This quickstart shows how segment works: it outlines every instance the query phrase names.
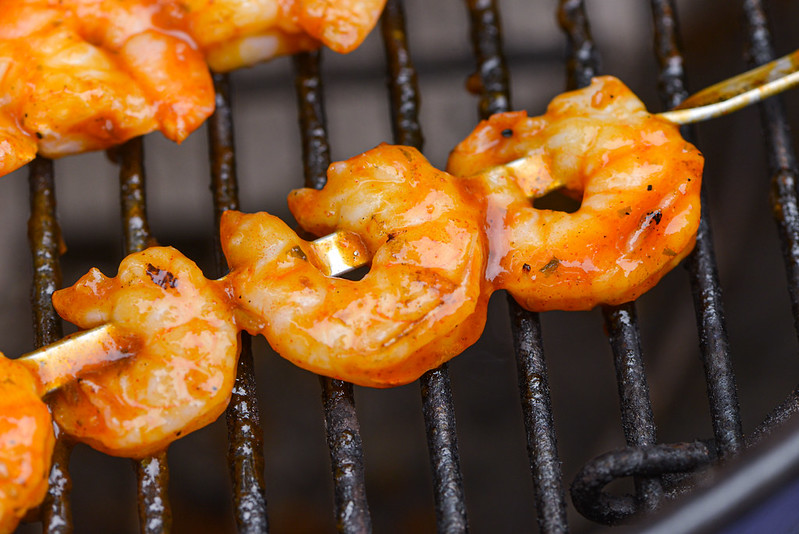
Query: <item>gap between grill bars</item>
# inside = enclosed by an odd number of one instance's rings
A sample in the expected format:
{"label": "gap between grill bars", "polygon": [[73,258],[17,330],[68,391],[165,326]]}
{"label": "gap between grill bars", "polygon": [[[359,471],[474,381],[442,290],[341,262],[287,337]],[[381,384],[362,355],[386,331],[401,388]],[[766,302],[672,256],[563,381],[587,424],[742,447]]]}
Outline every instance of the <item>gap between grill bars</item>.
{"label": "gap between grill bars", "polygon": [[[652,509],[662,504],[683,480],[682,471],[732,457],[798,408],[797,396],[786,389],[775,396],[785,400],[759,429],[750,422],[767,416],[746,411],[751,402],[734,383],[747,381],[737,367],[750,368],[751,346],[735,347],[736,329],[729,326],[743,306],[721,289],[730,233],[710,209],[703,221],[695,253],[685,263],[689,274],[675,275],[669,287],[694,298],[696,327],[688,341],[655,338],[701,355],[703,366],[686,367],[708,386],[701,410],[708,419],[677,433],[670,422],[662,431],[664,389],[654,369],[663,371],[665,365],[648,357],[653,350],[653,303],[664,302],[664,294],[589,315],[529,314],[504,297],[492,301],[492,328],[506,339],[496,348],[486,342],[475,351],[405,389],[418,405],[414,427],[427,450],[427,458],[414,457],[429,474],[422,490],[431,497],[421,531],[461,532],[491,524],[482,502],[491,498],[481,490],[482,472],[504,461],[496,457],[485,458],[487,468],[475,463],[476,451],[486,438],[472,433],[481,423],[489,429],[491,416],[479,411],[483,390],[461,370],[502,365],[514,390],[508,435],[514,439],[530,467],[523,483],[514,482],[525,494],[524,528],[550,532],[586,530],[586,522],[574,513],[574,505],[597,520],[614,522],[636,508]],[[388,71],[388,86],[381,98],[388,102],[393,129],[382,139],[434,150],[440,133],[424,120],[428,113],[440,121],[448,112],[467,116],[452,124],[472,123],[494,112],[543,104],[555,93],[548,89],[538,102],[512,84],[518,78],[527,82],[542,62],[560,77],[548,88],[585,85],[593,74],[614,73],[601,36],[591,35],[604,15],[589,3],[566,0],[550,7],[548,26],[556,27],[556,15],[564,32],[552,50],[530,51],[516,31],[501,33],[500,26],[517,27],[512,4],[484,1],[455,2],[452,39],[473,52],[471,60],[450,64],[411,45],[425,7],[391,0],[375,35],[386,61],[364,54],[361,66],[346,67],[328,83],[327,52],[300,55],[289,62],[294,71],[279,83],[290,86],[294,74],[301,136],[287,132],[303,145],[304,185],[322,187],[328,162],[351,155],[336,152],[340,128],[328,126],[325,114],[343,75],[368,85]],[[381,395],[325,378],[315,389],[319,431],[307,439],[322,441],[334,473],[322,484],[330,486],[329,507],[317,510],[342,532],[380,531],[382,509],[393,504],[377,490],[382,484],[370,474],[370,457],[379,455],[369,438],[374,421],[365,402]],[[266,532],[274,511],[270,495],[281,491],[270,482],[270,439],[276,431],[262,404],[264,382],[258,372],[264,358],[263,346],[245,339],[234,396],[227,414],[227,467],[230,472],[231,528],[243,532]],[[796,241],[799,235],[794,144],[785,126],[789,116],[777,100],[761,106],[769,165],[746,178],[753,181],[771,180],[771,199],[788,279],[788,300],[782,313],[799,323]],[[51,162],[39,158],[30,167],[31,241],[34,269],[33,305],[36,346],[64,335],[47,297],[60,283],[59,230],[55,215],[55,191],[70,186],[59,181]],[[234,147],[233,101],[240,83],[242,93],[259,91],[259,77],[216,76],[217,112],[207,127],[213,221],[226,209],[261,210],[255,199],[240,196],[236,169],[244,151]],[[646,36],[656,53],[633,55],[652,70],[640,88],[649,92],[648,104],[654,108],[656,87],[667,109],[700,85],[684,72],[697,48],[696,28],[691,41],[681,46],[674,2],[653,0],[649,3],[654,31]],[[621,419],[605,425],[592,445],[583,447],[571,419],[584,417],[564,394],[563,323],[566,331],[600,331],[589,355],[576,361],[599,368],[595,390],[621,404]],[[176,480],[165,454],[132,464],[138,487],[139,530],[143,532],[181,531],[181,517],[166,488]],[[119,150],[124,250],[135,251],[149,243],[144,176],[145,157],[142,140],[134,140]],[[71,445],[59,444],[51,492],[41,513],[46,531],[69,532],[72,520],[71,477],[68,468]],[[758,64],[775,55],[762,5],[746,0],[738,8],[750,43],[746,53]],[[477,97],[427,98],[429,88],[452,75],[459,91],[471,70],[477,73],[468,83]],[[625,488],[639,491],[638,498],[606,497],[603,484],[621,474],[641,474]],[[710,206],[727,185],[718,179],[708,183],[703,202]],[[215,260],[205,261],[211,275],[222,275],[225,261],[218,252]],[[701,145],[708,142],[700,130],[684,133]],[[236,126],[250,120],[240,108]],[[757,209],[768,211],[764,192]],[[303,186],[298,173],[288,187]],[[743,45],[727,54],[742,57]],[[201,237],[215,244],[219,235]],[[693,8],[689,11],[707,16],[706,10]],[[699,23],[679,19],[685,27]],[[576,496],[568,494],[574,480]],[[561,55],[566,40],[570,51]]]}

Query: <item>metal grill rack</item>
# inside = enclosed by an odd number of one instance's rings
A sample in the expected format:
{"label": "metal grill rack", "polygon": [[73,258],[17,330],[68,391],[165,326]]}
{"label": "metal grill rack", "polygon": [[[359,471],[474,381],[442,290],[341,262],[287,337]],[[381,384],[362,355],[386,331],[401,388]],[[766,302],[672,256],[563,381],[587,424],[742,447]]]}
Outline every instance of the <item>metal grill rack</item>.
{"label": "metal grill rack", "polygon": [[[508,518],[488,517],[483,503],[496,488],[479,489],[480,476],[469,477],[480,438],[469,432],[479,400],[466,402],[455,377],[459,361],[430,372],[400,393],[362,391],[340,381],[321,378],[316,395],[321,393],[324,431],[304,439],[326,442],[333,476],[313,483],[329,493],[332,506],[312,512],[330,518],[310,521],[298,507],[293,526],[337,528],[341,532],[414,531],[461,532],[492,524],[551,533],[592,528],[574,510],[601,524],[616,524],[632,514],[660,509],[668,497],[691,485],[693,471],[733,459],[798,409],[799,394],[793,392],[758,426],[745,434],[733,370],[733,353],[710,220],[711,210],[705,209],[694,253],[686,261],[687,281],[666,282],[693,296],[699,347],[707,393],[709,426],[699,434],[687,433],[665,441],[656,433],[657,406],[646,379],[647,315],[658,300],[648,301],[639,321],[638,303],[603,308],[601,314],[611,351],[621,410],[621,438],[598,438],[593,445],[620,442],[611,452],[588,450],[574,459],[568,453],[582,446],[565,441],[561,429],[578,423],[563,422],[554,382],[562,383],[562,363],[551,373],[551,350],[544,350],[552,320],[520,309],[512,299],[493,298],[491,316],[511,345],[521,403],[521,415],[511,414],[519,444],[526,438],[530,474],[511,488],[524,491],[525,510],[493,511]],[[295,435],[276,424],[273,408],[262,400],[286,397],[273,379],[265,386],[258,369],[266,347],[245,336],[233,398],[227,413],[226,460],[230,483],[227,529],[250,533],[291,529],[269,496],[275,482],[268,474],[277,470],[270,445]],[[385,410],[399,396],[420,398],[421,418],[414,424],[426,437],[429,477],[417,491],[430,499],[430,512],[398,525],[384,507],[405,508],[409,493],[371,493],[370,488],[383,484],[370,477],[370,455],[391,444],[382,439],[370,450],[375,416],[369,402],[391,398],[379,408]],[[515,47],[506,54],[500,19],[510,15],[496,0],[465,0],[462,20],[440,22],[456,27],[464,43],[470,38],[474,63],[463,68],[474,73],[467,86],[476,97],[477,109],[461,109],[473,121],[511,108],[511,66],[532,61]],[[392,130],[384,140],[424,149],[423,74],[419,76],[409,42],[425,6],[390,0],[374,38],[383,40]],[[48,297],[61,283],[61,235],[56,216],[55,173],[52,161],[38,159],[29,166],[30,202],[29,242],[33,260],[33,328],[37,347],[62,337],[64,328],[52,310]],[[784,105],[777,98],[761,106],[772,201],[785,266],[794,326],[799,330],[799,209],[796,186],[797,168]],[[303,181],[296,179],[292,186],[322,187],[337,137],[327,133],[324,53],[300,54],[291,60],[301,133]],[[197,531],[199,522],[186,521],[184,508],[167,491],[188,471],[180,466],[188,447],[177,443],[179,451],[134,462],[138,524],[140,532]],[[242,155],[234,140],[233,106],[236,81],[249,79],[216,75],[217,111],[206,126],[213,218],[217,229],[221,212],[241,208],[236,162]],[[681,47],[674,1],[650,0],[655,60],[646,91],[659,91],[663,108],[673,107],[687,95],[686,64],[691,58]],[[549,2],[551,24],[560,23],[567,46],[562,89],[586,85],[592,75],[601,74],[602,46],[592,36],[591,20],[600,16],[595,5],[578,0]],[[144,141],[136,138],[114,152],[119,171],[124,253],[139,250],[154,242],[146,209]],[[73,497],[85,479],[79,468],[69,469],[72,445],[59,440],[51,480],[51,491],[40,513],[44,532],[73,531]],[[743,0],[738,7],[742,28],[732,33],[746,35],[746,56],[755,65],[774,57],[767,17],[759,0]],[[483,346],[469,365],[470,372],[506,356],[484,356],[496,348]],[[222,275],[225,263],[217,248],[214,258],[201,265],[208,275]],[[703,149],[703,138],[692,131],[683,132]],[[706,181],[704,207],[714,205]],[[212,244],[218,239],[211,229],[201,237]],[[490,467],[503,461],[495,456],[484,460]],[[344,76],[374,76],[344,69]],[[406,6],[417,10],[406,23]],[[620,491],[605,491],[607,485],[623,486]],[[205,465],[189,465],[188,470],[203,471]],[[355,393],[367,400],[355,407]],[[724,189],[725,183],[710,183],[714,190]],[[613,482],[634,476],[633,484]],[[428,74],[439,65],[421,67]],[[79,273],[84,264],[69,267]],[[271,416],[262,422],[265,408]],[[557,314],[557,321],[572,321]]]}

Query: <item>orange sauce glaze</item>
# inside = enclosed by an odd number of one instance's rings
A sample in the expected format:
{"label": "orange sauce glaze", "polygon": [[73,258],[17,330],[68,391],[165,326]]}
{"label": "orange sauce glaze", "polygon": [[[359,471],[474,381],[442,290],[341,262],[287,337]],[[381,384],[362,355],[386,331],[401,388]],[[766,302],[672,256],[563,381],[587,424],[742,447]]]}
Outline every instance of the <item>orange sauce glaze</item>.
{"label": "orange sauce glaze", "polygon": [[212,113],[214,106],[213,86],[203,55],[186,32],[186,22],[181,11],[170,2],[151,0],[0,0],[0,137],[0,175],[10,172],[33,158],[37,152],[51,158],[84,151],[107,148],[158,129],[171,139],[180,142]]}
{"label": "orange sauce glaze", "polygon": [[209,69],[225,72],[287,54],[316,49],[323,45],[343,54],[354,50],[375,26],[386,0],[345,0],[333,3],[326,0],[0,0],[0,177],[31,161],[37,152],[51,158],[114,146],[134,137],[158,130],[171,140],[181,142],[214,111],[214,95]]}
{"label": "orange sauce glaze", "polygon": [[[618,304],[635,299],[653,286],[692,250],[700,216],[699,193],[704,159],[697,149],[681,137],[678,126],[648,113],[632,92],[614,77],[595,78],[589,87],[555,97],[544,116],[529,118],[525,112],[500,113],[481,123],[450,155],[448,171],[463,178],[466,185],[482,200],[490,246],[486,276],[495,289],[507,289],[526,310],[588,310],[600,304]],[[583,200],[575,213],[534,208],[528,195],[539,196],[554,181],[567,194]],[[511,174],[482,173],[486,170],[532,154],[537,166],[534,177],[523,184]]]}
{"label": "orange sauce glaze", "polygon": [[46,494],[52,454],[55,440],[51,416],[46,404],[38,396],[39,382],[27,369],[0,354],[0,533],[11,533],[27,510],[38,505]]}
{"label": "orange sauce glaze", "polygon": [[367,386],[388,387],[407,383],[465,350],[479,337],[483,329],[489,291],[483,280],[487,247],[476,203],[459,185],[457,179],[432,167],[416,149],[405,147],[381,145],[363,154],[330,166],[327,184],[323,190],[304,189],[291,192],[289,206],[302,228],[318,236],[342,229],[359,235],[373,257],[369,272],[359,281],[324,276],[322,270],[312,263],[313,254],[310,246],[280,220],[268,214],[224,213],[221,226],[221,240],[231,271],[227,278],[234,289],[239,324],[252,334],[262,333],[280,355],[307,370]]}
{"label": "orange sauce glaze", "polygon": [[212,70],[222,72],[268,60],[276,56],[318,49],[322,44],[339,53],[348,53],[358,47],[375,25],[385,4],[385,0],[340,0],[333,2],[326,0],[173,0],[186,14],[190,32],[202,47]]}
{"label": "orange sauce glaze", "polygon": [[130,457],[142,457],[164,448],[172,441],[215,420],[225,410],[232,391],[239,350],[238,330],[234,324],[227,282],[207,280],[194,263],[171,247],[153,247],[123,259],[116,277],[110,279],[94,268],[73,286],[54,292],[53,303],[60,316],[82,328],[90,328],[111,322],[141,339],[144,344],[135,356],[84,374],[76,382],[65,386],[49,398],[54,418],[67,434],[108,454]]}

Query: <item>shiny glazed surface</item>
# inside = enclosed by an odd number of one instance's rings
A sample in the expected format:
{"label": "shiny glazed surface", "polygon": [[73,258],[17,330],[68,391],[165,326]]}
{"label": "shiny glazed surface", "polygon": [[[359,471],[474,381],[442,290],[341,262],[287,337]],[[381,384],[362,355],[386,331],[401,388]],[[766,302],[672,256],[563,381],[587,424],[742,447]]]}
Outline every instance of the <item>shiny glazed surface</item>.
{"label": "shiny glazed surface", "polygon": [[223,249],[232,271],[227,277],[234,287],[239,324],[250,333],[262,333],[278,353],[306,370],[368,386],[387,387],[407,383],[458,354],[479,338],[484,326],[488,292],[483,277],[487,248],[474,201],[461,190],[456,179],[432,167],[417,150],[406,147],[382,145],[363,154],[329,166],[327,184],[323,190],[303,189],[291,192],[288,205],[302,228],[318,236],[340,229],[358,233],[373,256],[370,272],[358,281],[323,276],[310,247],[280,220],[266,213],[248,215],[237,212],[225,212],[221,226]]}
{"label": "shiny glazed surface", "polygon": [[52,453],[55,441],[50,413],[46,405],[37,394],[39,386],[37,379],[26,369],[0,354],[0,431],[0,533],[11,533],[27,510],[38,505],[46,495]]}
{"label": "shiny glazed surface", "polygon": [[222,72],[254,64],[281,55],[316,49],[324,45],[339,53],[348,53],[358,46],[375,25],[385,4],[385,0],[344,0],[333,2],[326,0],[174,0],[185,12],[190,32],[204,50],[209,65],[213,70]]}
{"label": "shiny glazed surface", "polygon": [[109,454],[132,457],[142,457],[161,449],[174,440],[213,421],[223,412],[231,395],[239,349],[238,330],[233,323],[229,297],[225,282],[207,280],[196,265],[173,248],[154,247],[123,259],[116,277],[110,279],[94,268],[73,286],[54,293],[53,304],[61,316],[82,328],[91,328],[110,321],[144,339],[143,346],[133,358],[116,362],[103,369],[85,374],[75,383],[65,386],[51,397],[51,405],[55,419],[69,435]]}
{"label": "shiny glazed surface", "polygon": [[37,152],[51,158],[84,151],[108,148],[136,136],[159,130],[174,141],[181,141],[210,115],[214,108],[213,85],[202,54],[182,30],[182,18],[171,4],[152,0],[67,0],[60,2],[41,0],[0,0],[0,129],[0,175],[10,172],[33,158]]}
{"label": "shiny glazed surface", "polygon": [[167,138],[180,143],[214,111],[214,92],[209,70],[227,71],[295,52],[316,49],[323,45],[343,54],[356,48],[376,24],[386,0],[347,0],[333,3],[319,0],[0,0],[0,177],[31,161],[37,153],[50,158],[112,147],[134,137],[160,130]]}
{"label": "shiny glazed surface", "polygon": [[[498,114],[481,123],[449,156],[448,172],[463,177],[465,185],[482,200],[490,246],[486,277],[496,289],[507,289],[522,306],[531,311],[590,309],[600,304],[617,304],[634,300],[657,283],[663,275],[679,263],[693,248],[700,215],[700,192],[703,158],[697,149],[681,137],[677,126],[648,113],[638,98],[616,78],[607,76],[595,78],[589,87],[557,96],[550,104],[545,115],[529,118],[524,111]],[[574,213],[534,208],[529,199],[558,188],[582,202]],[[535,163],[520,177],[498,172],[479,172],[527,156]]]}

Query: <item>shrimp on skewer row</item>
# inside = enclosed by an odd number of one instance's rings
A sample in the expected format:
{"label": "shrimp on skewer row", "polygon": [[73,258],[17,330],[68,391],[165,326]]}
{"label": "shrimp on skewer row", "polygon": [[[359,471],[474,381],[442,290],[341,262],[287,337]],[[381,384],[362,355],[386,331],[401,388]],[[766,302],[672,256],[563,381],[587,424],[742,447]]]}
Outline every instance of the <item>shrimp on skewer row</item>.
{"label": "shrimp on skewer row", "polygon": [[53,305],[62,317],[84,329],[109,323],[139,336],[143,341],[135,357],[83,376],[77,382],[67,385],[49,399],[54,418],[67,434],[99,450],[115,456],[143,457],[162,449],[174,440],[215,420],[227,406],[232,390],[239,351],[238,330],[232,319],[232,306],[227,282],[208,280],[192,261],[171,247],[153,247],[126,257],[121,263],[117,277],[109,278],[94,268],[74,285],[53,293]]}
{"label": "shrimp on skewer row", "polygon": [[[697,149],[681,137],[677,125],[648,113],[638,98],[618,80],[609,76],[596,78],[589,87],[560,95],[551,102],[545,115],[528,118],[525,112],[500,113],[483,122],[449,155],[448,172],[463,177],[464,183],[483,200],[490,247],[486,276],[496,289],[506,289],[527,310],[588,310],[600,304],[618,304],[633,300],[652,287],[693,249],[700,216],[699,193],[704,159]],[[529,198],[539,197],[556,188],[581,200],[579,209],[573,213],[533,208]],[[506,168],[495,172],[486,169],[525,157],[518,170]]]}
{"label": "shrimp on skewer row", "polygon": [[80,152],[107,148],[155,130],[160,130],[170,139],[180,142],[212,113],[214,106],[213,85],[202,54],[181,29],[182,22],[168,5],[151,0],[71,0],[56,3],[45,0],[0,0],[0,117],[0,175],[10,172],[33,158],[36,153],[52,158]]}
{"label": "shrimp on skewer row", "polygon": [[263,333],[277,353],[301,367],[317,373],[372,387],[388,387],[407,383],[463,351],[478,338],[484,326],[488,293],[483,276],[487,246],[473,199],[463,193],[456,179],[434,168],[413,148],[382,145],[363,154],[329,166],[327,184],[323,190],[302,189],[291,192],[288,205],[301,227],[317,236],[341,229],[358,234],[372,257],[371,269],[359,282],[325,276],[312,249],[280,220],[266,213],[248,215],[237,212],[225,212],[221,225],[222,246],[232,272],[227,276],[235,292],[237,322],[250,333]]}

